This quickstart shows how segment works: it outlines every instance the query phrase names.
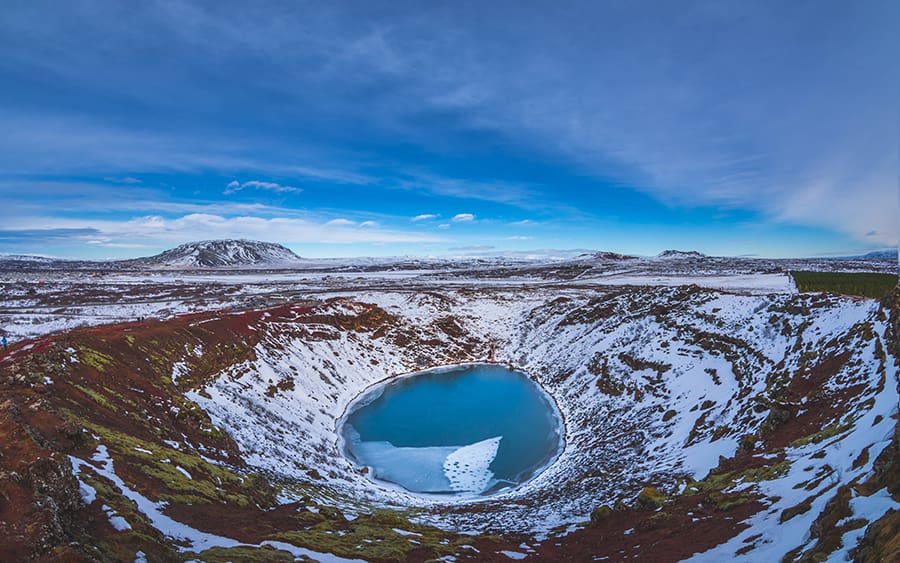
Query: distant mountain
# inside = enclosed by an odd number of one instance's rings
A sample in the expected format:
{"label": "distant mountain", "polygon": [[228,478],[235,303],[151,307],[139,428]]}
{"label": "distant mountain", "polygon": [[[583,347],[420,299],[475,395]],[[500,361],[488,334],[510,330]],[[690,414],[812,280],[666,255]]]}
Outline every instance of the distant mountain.
{"label": "distant mountain", "polygon": [[887,249],[885,250],[873,251],[861,256],[855,257],[854,258],[865,260],[898,259],[898,249]]}
{"label": "distant mountain", "polygon": [[697,251],[688,251],[670,250],[666,250],[658,255],[658,258],[669,259],[691,259],[704,258],[707,256]]}
{"label": "distant mountain", "polygon": [[827,260],[898,260],[898,251],[896,248],[892,249],[889,248],[870,252],[862,255],[847,255],[826,257]]}
{"label": "distant mountain", "polygon": [[148,266],[213,268],[218,267],[270,267],[293,266],[303,260],[289,249],[279,244],[247,240],[209,240],[184,244],[151,257],[125,261],[130,264]]}
{"label": "distant mountain", "polygon": [[59,261],[59,259],[36,255],[10,254],[0,254],[0,261],[11,262],[22,262],[49,263]]}

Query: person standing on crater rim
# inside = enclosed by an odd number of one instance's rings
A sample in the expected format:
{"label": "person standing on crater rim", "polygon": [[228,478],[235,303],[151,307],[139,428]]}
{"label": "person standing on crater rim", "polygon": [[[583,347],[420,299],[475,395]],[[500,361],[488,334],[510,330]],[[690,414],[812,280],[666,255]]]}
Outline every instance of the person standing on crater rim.
{"label": "person standing on crater rim", "polygon": [[7,339],[4,335],[0,340],[0,344],[2,344],[3,350],[5,352],[6,352],[8,347],[8,343]]}

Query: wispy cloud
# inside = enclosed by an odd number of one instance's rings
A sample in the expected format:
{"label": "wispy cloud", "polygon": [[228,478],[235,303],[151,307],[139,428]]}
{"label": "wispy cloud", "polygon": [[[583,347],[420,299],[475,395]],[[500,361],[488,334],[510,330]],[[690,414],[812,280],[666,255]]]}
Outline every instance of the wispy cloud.
{"label": "wispy cloud", "polygon": [[438,218],[438,215],[434,214],[422,214],[412,217],[410,220],[414,222],[422,221],[431,220]]}
{"label": "wispy cloud", "polygon": [[[446,65],[460,80],[457,91],[478,92],[477,96],[457,96],[469,124],[564,156],[586,174],[615,179],[617,183],[646,193],[673,207],[717,206],[756,211],[773,222],[825,226],[862,239],[874,223],[883,241],[895,241],[898,235],[896,178],[898,145],[896,92],[900,89],[900,74],[884,70],[894,65],[888,55],[900,49],[900,38],[886,22],[900,18],[900,6],[883,6],[857,11],[835,3],[813,13],[797,5],[757,3],[732,10],[712,10],[707,3],[690,2],[679,8],[659,6],[652,18],[637,17],[631,9],[607,13],[600,28],[569,27],[570,40],[547,47],[543,57],[531,57],[529,41],[514,32],[502,38],[508,49],[473,30],[467,40],[502,56],[474,58],[442,50]],[[584,45],[629,45],[627,49],[597,60]],[[827,69],[815,62],[825,56],[831,63]],[[811,84],[824,95],[809,97]],[[816,20],[815,28],[795,23]],[[559,83],[578,86],[560,89]]]}
{"label": "wispy cloud", "polygon": [[129,177],[108,177],[104,178],[105,180],[113,183],[122,184],[137,184],[141,183],[141,180],[133,177],[127,176]]}
{"label": "wispy cloud", "polygon": [[297,158],[296,153],[273,138],[249,140],[211,138],[202,132],[194,131],[177,132],[136,130],[111,123],[103,115],[82,115],[50,111],[38,112],[15,112],[0,108],[0,119],[14,136],[0,137],[0,166],[7,173],[22,175],[56,173],[80,174],[91,173],[199,173],[211,171],[224,174],[239,172],[259,172],[282,176],[296,176],[335,184],[365,185],[375,182],[375,178],[349,168],[312,165],[307,162],[329,160],[319,155],[324,149],[307,149],[307,158]]}
{"label": "wispy cloud", "polygon": [[333,226],[352,226],[357,224],[353,221],[349,220],[345,218],[337,218],[327,222],[326,225]]}
{"label": "wispy cloud", "polygon": [[101,231],[92,227],[52,227],[36,229],[24,227],[22,228],[4,229],[0,230],[0,242],[11,243],[20,243],[25,242],[31,244],[52,244],[69,241],[73,239],[89,239],[102,233]]}
{"label": "wispy cloud", "polygon": [[485,201],[527,208],[540,208],[541,206],[556,205],[556,201],[550,202],[541,196],[544,192],[541,186],[519,182],[513,182],[499,178],[481,179],[461,178],[420,171],[402,171],[400,177],[388,184],[407,190],[424,191],[438,196],[462,199]]}
{"label": "wispy cloud", "polygon": [[[18,218],[0,230],[0,241],[12,243],[34,243],[37,239],[49,243],[89,244],[123,248],[138,247],[156,247],[196,240],[215,238],[241,238],[303,244],[400,243],[441,242],[442,238],[427,234],[386,229],[370,225],[364,228],[346,219],[318,222],[295,218],[278,217],[266,218],[247,216],[226,217],[213,214],[195,213],[173,218],[150,215],[123,220],[92,220],[39,216]],[[26,226],[35,224],[48,225],[47,229],[33,229]]]}
{"label": "wispy cloud", "polygon": [[225,195],[229,195],[248,188],[253,189],[270,191],[278,193],[298,193],[303,191],[302,188],[292,186],[277,184],[279,183],[253,180],[242,182],[235,181],[230,182],[223,193]]}
{"label": "wispy cloud", "polygon": [[477,216],[471,213],[459,213],[452,217],[451,222],[473,222]]}
{"label": "wispy cloud", "polygon": [[152,245],[135,243],[125,243],[113,242],[106,238],[102,238],[100,239],[93,239],[85,241],[85,244],[98,247],[120,249],[150,249],[154,247]]}
{"label": "wispy cloud", "polygon": [[75,180],[7,179],[0,177],[0,195],[6,202],[5,212],[12,210],[18,215],[27,215],[48,211],[69,213],[87,210],[107,213],[128,212],[174,214],[205,213],[227,215],[263,215],[296,216],[305,212],[292,208],[258,203],[248,203],[229,201],[212,201],[195,198],[191,201],[175,200],[164,190],[150,188],[144,185],[112,186],[95,182]]}
{"label": "wispy cloud", "polygon": [[469,245],[471,246],[452,247],[447,250],[454,251],[486,251],[493,250],[497,247],[489,245]]}
{"label": "wispy cloud", "polygon": [[[579,19],[533,6],[517,6],[516,24],[500,30],[489,23],[512,13],[501,3],[485,5],[477,14],[457,5],[387,5],[360,18],[357,6],[339,3],[292,10],[223,0],[223,10],[192,2],[150,2],[135,10],[122,4],[100,11],[72,3],[49,12],[27,1],[5,11],[0,44],[9,100],[0,111],[6,134],[0,138],[0,169],[15,175],[61,174],[145,180],[119,188],[142,188],[153,175],[188,175],[192,178],[290,178],[312,196],[315,182],[372,189],[366,204],[375,207],[398,191],[429,196],[416,209],[442,209],[436,198],[471,200],[453,203],[487,217],[481,207],[513,206],[543,212],[592,207],[590,199],[565,183],[571,177],[594,179],[599,190],[620,190],[624,197],[638,192],[673,209],[729,208],[764,217],[767,224],[816,225],[871,243],[897,242],[897,103],[900,75],[892,71],[900,37],[895,31],[900,5],[891,2],[806,4],[770,2],[715,4],[700,0],[655,5],[651,14],[637,5],[586,4]],[[178,96],[158,96],[158,84],[177,84]],[[53,82],[59,102],[34,85]],[[189,187],[172,188],[184,202]]]}

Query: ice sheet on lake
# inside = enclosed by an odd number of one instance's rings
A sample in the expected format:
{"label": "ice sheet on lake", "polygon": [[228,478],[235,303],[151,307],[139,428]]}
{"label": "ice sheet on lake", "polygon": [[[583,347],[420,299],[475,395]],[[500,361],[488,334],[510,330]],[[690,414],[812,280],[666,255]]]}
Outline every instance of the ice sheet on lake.
{"label": "ice sheet on lake", "polygon": [[408,490],[423,493],[446,493],[452,491],[450,482],[444,474],[443,467],[444,460],[457,448],[453,447],[397,447],[386,441],[359,442],[354,449],[354,454],[366,465],[371,467],[376,478],[398,484]]}
{"label": "ice sheet on lake", "polygon": [[356,442],[352,447],[354,455],[363,463],[372,468],[374,477],[397,484],[410,491],[424,493],[480,493],[494,485],[494,476],[489,467],[496,456],[501,437],[495,437],[465,446],[397,447],[386,441]]}
{"label": "ice sheet on lake", "polygon": [[501,437],[494,437],[457,449],[447,456],[443,464],[443,469],[452,489],[458,492],[482,492],[492,485],[494,475],[489,468],[497,454]]}

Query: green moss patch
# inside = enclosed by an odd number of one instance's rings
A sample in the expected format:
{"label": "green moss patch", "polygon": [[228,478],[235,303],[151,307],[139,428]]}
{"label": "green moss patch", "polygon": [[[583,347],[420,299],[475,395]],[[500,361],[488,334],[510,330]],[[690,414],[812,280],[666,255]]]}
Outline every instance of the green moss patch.
{"label": "green moss patch", "polygon": [[832,272],[790,271],[800,292],[824,292],[862,296],[880,299],[898,286],[898,276],[894,274],[846,272]]}

